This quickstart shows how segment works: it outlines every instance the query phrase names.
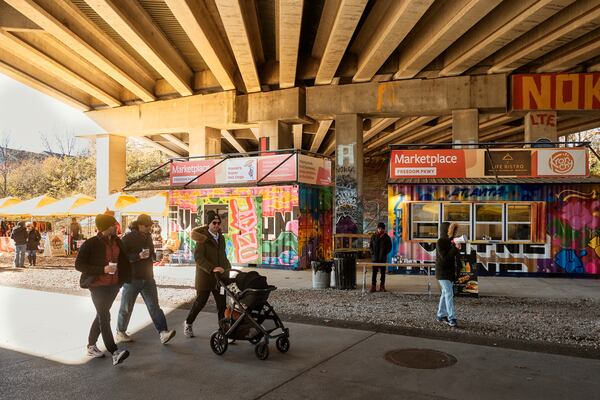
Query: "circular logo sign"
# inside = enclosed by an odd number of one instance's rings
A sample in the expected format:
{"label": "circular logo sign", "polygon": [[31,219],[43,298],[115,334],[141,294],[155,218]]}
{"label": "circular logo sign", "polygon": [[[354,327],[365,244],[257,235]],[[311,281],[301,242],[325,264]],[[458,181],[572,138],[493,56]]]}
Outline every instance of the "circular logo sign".
{"label": "circular logo sign", "polygon": [[561,174],[565,174],[569,172],[573,169],[575,161],[571,154],[564,151],[553,154],[549,160],[549,167],[556,173]]}

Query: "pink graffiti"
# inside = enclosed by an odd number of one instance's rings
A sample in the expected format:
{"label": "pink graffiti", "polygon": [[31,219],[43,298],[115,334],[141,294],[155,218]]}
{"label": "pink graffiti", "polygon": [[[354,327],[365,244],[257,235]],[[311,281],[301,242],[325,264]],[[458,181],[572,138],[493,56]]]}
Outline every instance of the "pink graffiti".
{"label": "pink graffiti", "polygon": [[251,198],[244,198],[240,199],[230,199],[230,207],[232,214],[231,227],[238,230],[240,232],[231,235],[237,260],[243,263],[257,260],[258,254],[258,243],[256,230],[257,226],[258,218],[254,204]]}
{"label": "pink graffiti", "polygon": [[594,210],[600,209],[600,202],[596,201],[592,202],[588,208],[578,201],[568,201],[567,204],[562,207],[562,211],[561,218],[569,224],[574,230],[581,230],[585,228],[595,229],[600,228],[600,217],[594,214]]}

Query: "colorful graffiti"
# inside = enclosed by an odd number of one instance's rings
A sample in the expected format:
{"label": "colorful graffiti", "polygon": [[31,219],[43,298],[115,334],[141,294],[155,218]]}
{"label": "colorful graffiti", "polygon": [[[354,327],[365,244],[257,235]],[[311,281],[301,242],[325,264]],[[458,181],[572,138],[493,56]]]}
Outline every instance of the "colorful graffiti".
{"label": "colorful graffiti", "polygon": [[462,201],[469,202],[492,201],[527,201],[544,202],[546,230],[543,243],[468,243],[467,251],[475,250],[478,257],[478,265],[481,274],[577,274],[600,275],[600,191],[598,185],[579,184],[574,191],[573,186],[557,185],[520,184],[516,185],[463,186],[447,185],[390,185],[388,193],[388,219],[393,239],[393,254],[406,258],[433,261],[435,257],[435,246],[430,243],[403,241],[403,219],[409,217],[404,214],[403,204],[409,201]]}
{"label": "colorful graffiti", "polygon": [[310,260],[315,259],[319,256],[317,249],[323,249],[320,253],[331,256],[331,239],[326,239],[325,234],[331,235],[332,216],[331,211],[331,188],[300,185],[289,186],[271,186],[248,188],[223,188],[175,191],[170,192],[170,229],[178,231],[182,242],[182,250],[188,263],[192,261],[194,244],[189,238],[189,232],[196,226],[202,224],[204,210],[208,207],[218,206],[219,212],[227,213],[227,224],[225,236],[228,256],[233,264],[256,264],[264,267],[294,269],[305,268],[310,265]]}

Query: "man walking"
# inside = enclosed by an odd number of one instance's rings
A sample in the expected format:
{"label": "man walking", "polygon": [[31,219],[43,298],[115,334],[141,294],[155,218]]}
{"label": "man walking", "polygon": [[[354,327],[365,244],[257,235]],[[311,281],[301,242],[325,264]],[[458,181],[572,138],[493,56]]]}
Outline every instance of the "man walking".
{"label": "man walking", "polygon": [[149,215],[141,214],[131,226],[129,231],[123,238],[123,244],[128,258],[132,267],[132,282],[124,284],[122,294],[117,326],[116,339],[121,342],[128,342],[133,340],[126,332],[137,296],[141,293],[151,318],[159,334],[161,343],[165,344],[175,336],[176,330],[168,330],[165,314],[159,306],[157,288],[153,273],[154,247],[150,232],[153,223]]}
{"label": "man walking", "polygon": [[[386,228],[385,224],[380,222],[377,226],[377,232],[371,237],[370,244],[370,248],[372,261],[376,263],[387,263],[387,257],[392,248],[391,239],[385,230]],[[380,292],[386,292],[385,285],[386,266],[373,266],[372,277],[372,283],[370,292],[376,292],[376,284],[377,272],[380,271]]]}
{"label": "man walking", "polygon": [[195,301],[184,323],[184,335],[189,338],[194,337],[192,325],[198,314],[204,307],[211,292],[216,302],[218,314],[218,322],[223,318],[226,306],[224,294],[220,294],[217,284],[215,273],[219,273],[228,278],[231,265],[226,255],[225,240],[221,232],[221,219],[219,215],[213,211],[206,212],[205,220],[207,226],[196,228],[192,231],[191,238],[197,242],[194,254],[196,264],[195,283],[197,294]]}
{"label": "man walking", "polygon": [[27,244],[28,237],[28,233],[25,227],[25,222],[19,221],[17,225],[12,231],[10,236],[14,243],[15,247],[14,268],[24,268],[24,263]]}
{"label": "man walking", "polygon": [[97,313],[90,329],[87,348],[87,355],[96,358],[105,357],[96,345],[97,339],[101,335],[107,350],[112,354],[113,365],[115,366],[123,362],[129,355],[128,350],[119,350],[114,340],[110,324],[110,309],[123,283],[131,281],[131,268],[121,241],[116,234],[117,221],[114,217],[102,214],[97,214],[95,221],[98,232],[96,236],[90,238],[83,243],[77,255],[75,262],[75,269],[81,272],[80,284],[81,288],[89,288],[92,300]]}

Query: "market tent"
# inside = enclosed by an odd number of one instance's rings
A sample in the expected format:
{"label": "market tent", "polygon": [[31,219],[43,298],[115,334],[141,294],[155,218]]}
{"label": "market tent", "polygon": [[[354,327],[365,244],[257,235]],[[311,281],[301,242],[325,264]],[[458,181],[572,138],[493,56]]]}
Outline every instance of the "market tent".
{"label": "market tent", "polygon": [[147,198],[141,199],[136,203],[130,205],[122,209],[121,213],[125,215],[132,215],[147,214],[153,216],[168,216],[168,195],[166,192],[158,195]]}
{"label": "market tent", "polygon": [[57,201],[56,199],[50,196],[46,195],[42,195],[4,208],[0,208],[0,216],[28,217],[31,217],[34,212],[38,209],[44,206],[48,205]]}
{"label": "market tent", "polygon": [[14,197],[6,197],[1,199],[0,200],[0,208],[3,208],[14,205],[21,202],[22,201],[18,198]]}
{"label": "market tent", "polygon": [[87,204],[72,209],[69,214],[71,215],[86,216],[90,216],[103,213],[107,210],[118,211],[131,204],[139,202],[137,198],[133,196],[121,193],[115,193],[106,197],[97,199]]}
{"label": "market tent", "polygon": [[78,194],[71,196],[55,202],[40,208],[36,210],[32,213],[33,216],[54,217],[65,217],[71,215],[70,211],[75,208],[85,205],[94,201],[93,197],[82,194]]}

